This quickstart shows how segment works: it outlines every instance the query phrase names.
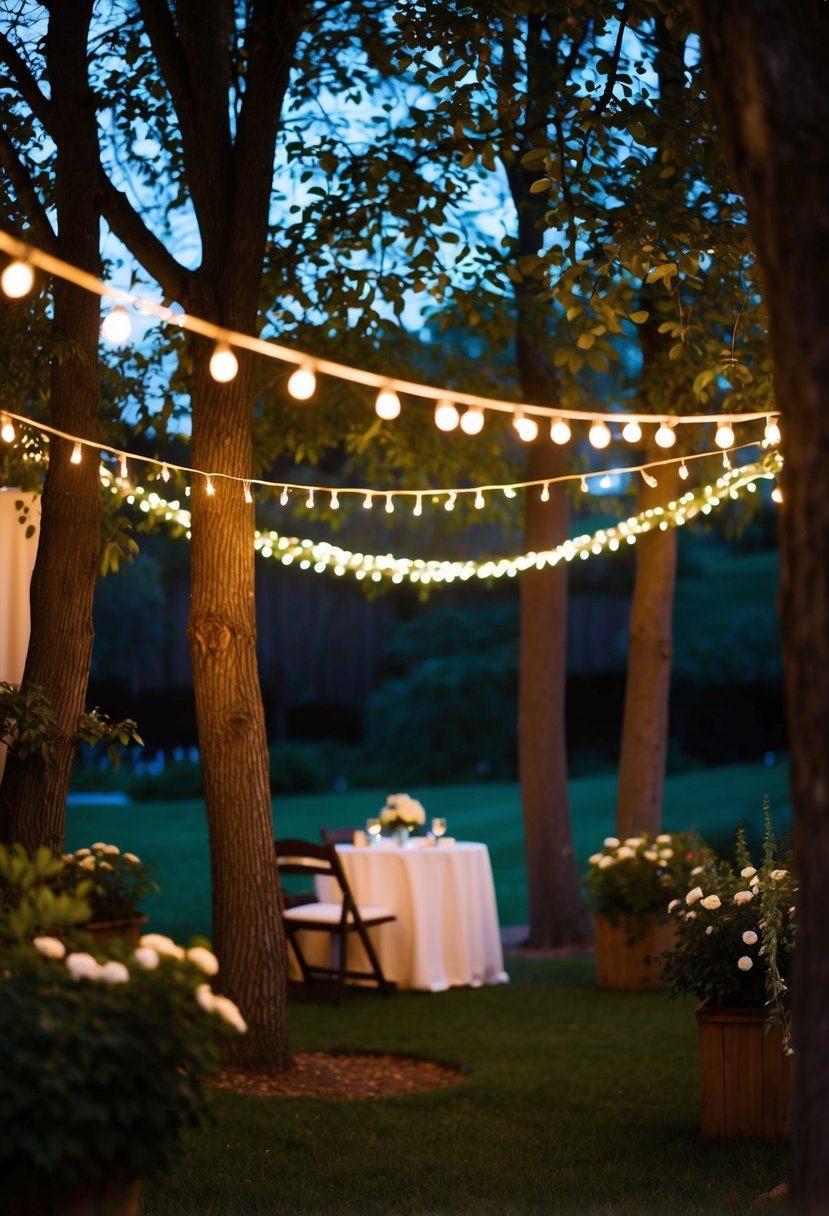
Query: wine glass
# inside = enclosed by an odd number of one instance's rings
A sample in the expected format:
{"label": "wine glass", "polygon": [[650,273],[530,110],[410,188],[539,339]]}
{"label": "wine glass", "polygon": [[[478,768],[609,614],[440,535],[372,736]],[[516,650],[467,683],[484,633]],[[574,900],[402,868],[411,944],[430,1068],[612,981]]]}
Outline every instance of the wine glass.
{"label": "wine glass", "polygon": [[366,830],[371,840],[372,845],[379,844],[381,829],[381,820],[376,817],[372,817],[366,819]]}
{"label": "wine glass", "polygon": [[435,839],[435,843],[438,844],[441,837],[446,834],[447,826],[447,821],[445,817],[434,817],[431,821],[431,830],[432,834]]}

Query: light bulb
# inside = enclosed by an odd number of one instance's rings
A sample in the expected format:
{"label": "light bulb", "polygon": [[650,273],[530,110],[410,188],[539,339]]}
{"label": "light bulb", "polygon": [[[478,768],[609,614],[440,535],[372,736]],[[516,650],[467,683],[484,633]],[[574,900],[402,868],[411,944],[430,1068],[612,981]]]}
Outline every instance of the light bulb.
{"label": "light bulb", "polygon": [[3,413],[0,417],[0,437],[5,442],[10,444],[15,441],[15,432],[14,427],[10,418],[7,414]]}
{"label": "light bulb", "polygon": [[542,490],[540,496],[540,500],[543,502],[547,502],[550,498],[550,494],[549,483],[545,482]]}
{"label": "light bulb", "polygon": [[8,297],[16,299],[21,298],[28,294],[34,284],[34,271],[29,263],[21,260],[14,260],[7,265],[0,276],[0,285],[3,291]]}
{"label": "light bulb", "polygon": [[251,482],[246,480],[243,483],[243,494],[245,503],[249,504],[253,502],[253,498],[251,490]]}
{"label": "light bulb", "polygon": [[117,305],[109,311],[102,320],[101,329],[102,336],[114,344],[124,344],[130,336],[132,329],[132,323],[126,308]]}
{"label": "light bulb", "polygon": [[371,509],[372,505],[372,495],[370,491],[366,493],[363,503],[364,509]]}
{"label": "light bulb", "polygon": [[236,357],[229,345],[223,342],[217,342],[209,362],[209,370],[213,379],[220,383],[227,383],[234,379],[238,371],[238,362]]}
{"label": "light bulb", "polygon": [[556,418],[551,422],[550,436],[553,442],[559,445],[564,445],[571,439],[571,429],[568,423],[562,418]]}
{"label": "light bulb", "polygon": [[375,403],[375,411],[378,417],[383,420],[390,421],[395,419],[400,415],[401,409],[401,404],[398,395],[393,390],[387,389],[382,389],[378,394]]}
{"label": "light bulb", "polygon": [[477,509],[481,509],[485,506],[485,502],[483,494],[480,489],[476,493],[474,501],[474,507]]}
{"label": "light bulb", "polygon": [[689,471],[683,460],[678,471],[680,479],[687,480],[689,475]]}
{"label": "light bulb", "polygon": [[79,441],[75,441],[70,458],[70,462],[77,465],[81,463],[82,457],[82,446]]}
{"label": "light bulb", "polygon": [[308,365],[303,365],[295,370],[288,379],[287,388],[290,395],[297,400],[308,400],[314,394],[316,387],[316,379],[312,368]]}
{"label": "light bulb", "polygon": [[338,494],[336,490],[332,490],[330,500],[330,507],[335,510],[339,508],[339,499]]}
{"label": "light bulb", "polygon": [[592,424],[590,428],[588,437],[592,446],[598,449],[602,449],[608,446],[612,437],[609,427],[602,421],[597,419]]}
{"label": "light bulb", "polygon": [[779,504],[783,502],[783,497],[782,492],[779,486],[775,486],[771,493],[771,498],[774,502]]}
{"label": "light bulb", "polygon": [[734,433],[732,428],[729,423],[725,421],[721,421],[718,425],[715,437],[716,445],[722,448],[727,448],[733,445],[734,441]]}
{"label": "light bulb", "polygon": [[208,496],[215,496],[215,489],[211,478],[207,475],[206,482],[206,492]]}
{"label": "light bulb", "polygon": [[160,477],[165,483],[169,481],[170,477],[169,470],[165,462],[161,468],[159,475]]}
{"label": "light bulb", "polygon": [[306,500],[305,506],[310,509],[314,507],[314,492],[313,488],[309,488],[308,494]]}
{"label": "light bulb", "polygon": [[639,442],[642,436],[642,432],[640,424],[634,420],[630,420],[625,425],[622,431],[622,438],[627,442],[633,444]]}
{"label": "light bulb", "polygon": [[446,399],[441,399],[437,401],[435,408],[434,421],[439,430],[446,432],[450,432],[458,426],[460,419],[459,412],[454,404],[450,401]]}
{"label": "light bulb", "polygon": [[668,448],[674,445],[676,441],[676,434],[673,428],[663,421],[660,425],[655,434],[655,441],[657,445],[663,448]]}
{"label": "light bulb", "polygon": [[393,513],[394,509],[393,500],[391,493],[389,493],[386,498],[385,509],[387,513]]}
{"label": "light bulb", "polygon": [[517,411],[513,419],[513,424],[520,438],[525,442],[532,442],[538,436],[538,423],[534,418],[524,415],[521,411]]}
{"label": "light bulb", "polygon": [[484,425],[484,412],[482,408],[475,406],[468,408],[460,418],[460,427],[467,435],[475,435],[480,433]]}
{"label": "light bulb", "polygon": [[781,438],[781,434],[779,426],[776,420],[772,418],[767,418],[764,434],[764,440],[766,444],[775,445],[779,443]]}

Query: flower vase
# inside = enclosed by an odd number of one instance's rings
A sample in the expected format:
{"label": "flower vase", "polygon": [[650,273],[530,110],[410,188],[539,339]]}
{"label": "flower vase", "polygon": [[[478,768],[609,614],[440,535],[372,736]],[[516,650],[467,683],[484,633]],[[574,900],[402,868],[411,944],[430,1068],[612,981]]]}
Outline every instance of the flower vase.
{"label": "flower vase", "polygon": [[400,848],[404,848],[408,846],[410,832],[407,826],[398,826],[394,828],[393,837],[395,845]]}

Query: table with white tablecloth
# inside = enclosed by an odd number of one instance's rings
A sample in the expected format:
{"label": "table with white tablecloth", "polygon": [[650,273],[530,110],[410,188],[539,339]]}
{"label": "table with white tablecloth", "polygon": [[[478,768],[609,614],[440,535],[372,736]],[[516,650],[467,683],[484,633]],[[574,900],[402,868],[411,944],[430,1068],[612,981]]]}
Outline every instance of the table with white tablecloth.
{"label": "table with white tablecloth", "polygon": [[[384,842],[378,847],[336,846],[356,903],[390,907],[398,919],[371,931],[385,975],[400,987],[437,992],[453,986],[477,986],[509,982],[505,973],[493,879],[488,849],[484,844],[459,842],[397,847]],[[351,942],[350,948],[362,953],[359,942]],[[320,889],[320,898],[329,897]]]}

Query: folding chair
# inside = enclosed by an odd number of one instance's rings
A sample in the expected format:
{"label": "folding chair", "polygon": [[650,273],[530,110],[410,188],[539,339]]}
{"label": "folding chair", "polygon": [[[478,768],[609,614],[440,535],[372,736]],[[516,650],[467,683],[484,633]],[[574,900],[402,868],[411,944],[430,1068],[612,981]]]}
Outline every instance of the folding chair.
{"label": "folding chair", "polygon": [[[296,906],[287,906],[283,896],[281,904],[283,921],[287,937],[294,951],[304,982],[311,987],[317,980],[328,978],[336,981],[336,1003],[340,1004],[347,979],[357,979],[376,983],[383,995],[388,997],[396,985],[385,977],[367,929],[396,920],[395,913],[386,907],[359,905],[355,901],[335,848],[332,842],[318,843],[295,839],[275,840],[279,876],[298,875],[312,879],[318,876],[333,879],[341,896],[341,902],[317,901]],[[339,944],[338,966],[315,964],[306,958],[298,937],[301,932],[324,932]],[[363,946],[370,965],[368,971],[348,967],[347,952],[348,941],[351,934],[356,934]]]}

